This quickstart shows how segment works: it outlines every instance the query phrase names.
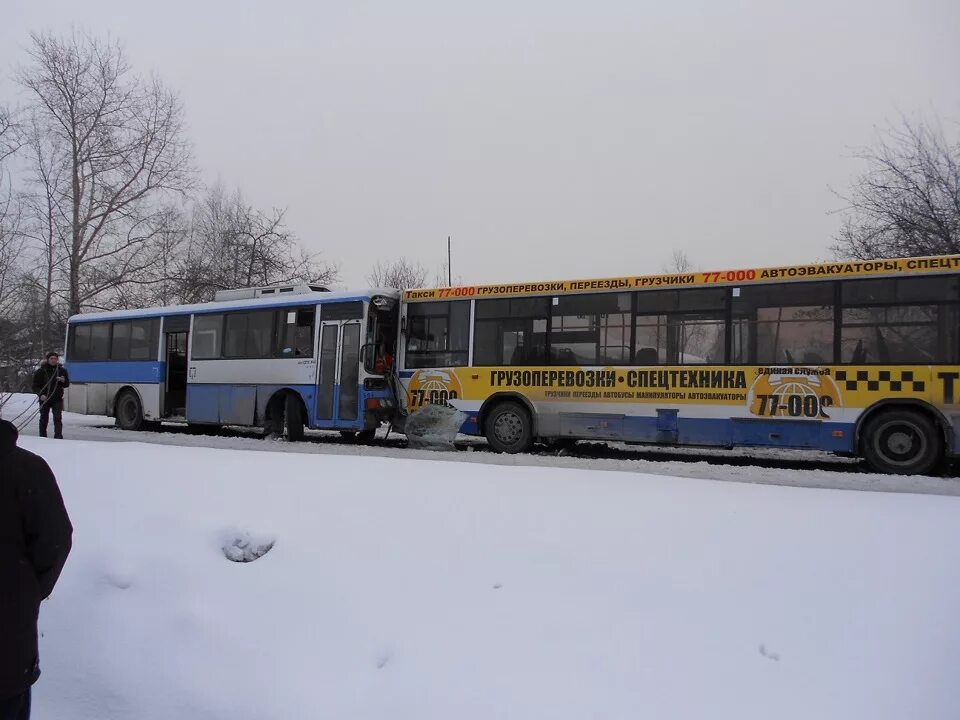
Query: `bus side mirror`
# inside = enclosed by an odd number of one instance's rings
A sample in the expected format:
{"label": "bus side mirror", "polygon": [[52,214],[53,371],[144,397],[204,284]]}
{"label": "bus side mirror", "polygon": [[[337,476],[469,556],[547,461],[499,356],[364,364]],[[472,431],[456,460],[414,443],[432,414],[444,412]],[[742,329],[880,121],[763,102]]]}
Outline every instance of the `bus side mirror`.
{"label": "bus side mirror", "polygon": [[406,333],[406,316],[402,316],[404,317],[401,317],[400,329],[401,335],[405,335]]}

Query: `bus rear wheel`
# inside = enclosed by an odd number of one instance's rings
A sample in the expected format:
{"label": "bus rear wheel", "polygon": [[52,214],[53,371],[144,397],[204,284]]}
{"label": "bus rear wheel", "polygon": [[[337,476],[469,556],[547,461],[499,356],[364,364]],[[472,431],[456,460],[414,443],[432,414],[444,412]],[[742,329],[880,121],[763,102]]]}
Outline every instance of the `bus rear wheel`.
{"label": "bus rear wheel", "polygon": [[871,469],[881,473],[908,475],[928,474],[939,464],[943,457],[944,443],[943,436],[935,422],[923,413],[911,410],[893,410],[881,412],[869,419],[863,428],[861,444],[862,455]]}
{"label": "bus rear wheel", "polygon": [[115,419],[117,426],[124,430],[133,431],[137,431],[142,429],[144,425],[144,420],[141,403],[136,393],[130,390],[125,390],[119,396],[116,401],[116,406]]}
{"label": "bus rear wheel", "polygon": [[509,401],[496,405],[487,415],[485,423],[485,435],[492,448],[499,452],[513,454],[527,451],[533,443],[533,435],[532,422],[528,411],[520,403]]}

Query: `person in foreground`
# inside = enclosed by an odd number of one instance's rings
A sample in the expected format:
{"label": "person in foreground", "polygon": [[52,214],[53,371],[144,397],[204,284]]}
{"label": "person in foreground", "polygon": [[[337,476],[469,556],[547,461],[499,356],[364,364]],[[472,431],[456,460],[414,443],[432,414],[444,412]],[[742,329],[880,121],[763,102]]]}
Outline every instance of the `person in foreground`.
{"label": "person in foreground", "polygon": [[54,352],[49,352],[46,357],[45,361],[34,374],[32,386],[34,393],[38,395],[40,406],[39,435],[47,438],[47,429],[51,410],[53,413],[55,439],[62,439],[62,418],[64,389],[70,386],[69,377],[66,369],[60,365],[60,359],[58,354]]}
{"label": "person in foreground", "polygon": [[17,446],[17,429],[12,423],[0,419],[0,720],[28,720],[30,713],[31,688],[39,676],[38,636],[37,625],[40,603],[51,594],[72,546],[72,527],[53,473],[42,458]]}

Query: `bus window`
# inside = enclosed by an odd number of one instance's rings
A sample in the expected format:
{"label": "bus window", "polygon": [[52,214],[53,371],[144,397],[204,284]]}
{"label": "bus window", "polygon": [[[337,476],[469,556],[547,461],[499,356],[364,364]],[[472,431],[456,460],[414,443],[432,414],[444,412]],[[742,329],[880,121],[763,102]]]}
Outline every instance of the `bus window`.
{"label": "bus window", "polygon": [[114,360],[125,360],[129,359],[130,334],[131,326],[131,322],[113,322],[111,357]]}
{"label": "bus window", "polygon": [[843,308],[841,334],[842,362],[856,364],[950,363],[955,360],[957,339],[957,314],[955,305],[916,305],[908,306]]}
{"label": "bus window", "polygon": [[668,364],[725,364],[726,322],[726,290],[722,288],[697,288],[686,290],[644,291],[637,293],[637,309],[634,324],[634,362],[639,365]]}
{"label": "bus window", "polygon": [[247,322],[247,313],[234,312],[226,314],[226,322],[224,331],[223,348],[223,357],[228,358],[240,358],[245,357],[246,334]]}
{"label": "bus window", "polygon": [[859,305],[863,304],[894,303],[896,299],[896,281],[893,277],[883,279],[872,279],[847,281],[842,283],[842,302],[846,305],[852,304]]}
{"label": "bus window", "polygon": [[99,361],[108,360],[110,356],[110,348],[111,326],[111,322],[98,322],[91,325],[90,348],[90,354],[88,359],[92,361]]}
{"label": "bus window", "polygon": [[205,314],[194,316],[193,330],[191,342],[191,359],[213,359],[221,357],[221,350],[223,319],[223,314]]}
{"label": "bus window", "polygon": [[129,345],[129,360],[147,360],[155,358],[157,351],[157,346],[160,323],[158,319],[142,319],[132,321]]}
{"label": "bus window", "polygon": [[958,299],[958,276],[942,276],[935,277],[891,278],[852,280],[842,281],[842,301],[845,306],[857,306],[887,304],[912,304],[954,302]]}
{"label": "bus window", "polygon": [[731,299],[733,316],[731,362],[735,364],[792,364],[819,365],[832,363],[834,352],[834,284],[829,282],[764,285],[735,288]]}
{"label": "bus window", "polygon": [[274,315],[272,311],[249,312],[247,320],[246,358],[268,358],[273,355],[272,344]]}
{"label": "bus window", "polygon": [[223,357],[230,358],[264,359],[272,356],[273,325],[275,313],[271,311],[255,311],[251,312],[234,312],[226,314],[226,326],[223,343]]}
{"label": "bus window", "polygon": [[277,311],[277,353],[279,357],[296,357],[301,358],[313,356],[313,344],[315,317],[315,309],[311,307],[298,309],[284,309]]}
{"label": "bus window", "polygon": [[725,360],[724,346],[725,342],[725,319],[716,315],[706,314],[682,314],[670,318],[668,330],[668,352],[671,358],[670,362],[680,364],[704,364],[708,365],[723,364]]}
{"label": "bus window", "polygon": [[841,361],[858,364],[880,364],[952,362],[957,360],[957,319],[958,279],[955,275],[936,277],[893,278],[842,281],[841,346]]}
{"label": "bus window", "polygon": [[78,324],[73,327],[71,345],[68,349],[69,357],[70,361],[85,361],[90,359],[90,348],[91,328],[91,324]]}
{"label": "bus window", "polygon": [[630,347],[631,297],[629,293],[606,294],[560,296],[554,299],[550,333],[550,349],[553,362],[560,365],[622,365],[630,363]]}
{"label": "bus window", "polygon": [[897,301],[901,303],[932,303],[953,302],[958,299],[958,287],[960,278],[956,276],[947,276],[943,277],[931,277],[901,278],[897,279]]}
{"label": "bus window", "polygon": [[412,369],[438,367],[466,366],[468,358],[470,301],[451,301],[449,302],[428,302],[411,304],[407,311],[406,345],[405,366]]}
{"label": "bus window", "polygon": [[549,298],[513,298],[503,299],[480,300],[476,301],[473,365],[490,366],[536,364],[544,363],[546,356],[546,332],[549,313]]}
{"label": "bus window", "polygon": [[654,365],[666,363],[667,345],[667,315],[641,315],[637,314],[635,325],[635,341],[636,353],[634,361],[636,365]]}

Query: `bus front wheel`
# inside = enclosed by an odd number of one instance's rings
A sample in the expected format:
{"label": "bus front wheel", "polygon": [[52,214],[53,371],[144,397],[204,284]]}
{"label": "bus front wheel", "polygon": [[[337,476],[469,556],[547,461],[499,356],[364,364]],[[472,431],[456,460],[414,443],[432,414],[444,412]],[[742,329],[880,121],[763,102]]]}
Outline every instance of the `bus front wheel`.
{"label": "bus front wheel", "polygon": [[879,413],[867,421],[862,433],[862,455],[871,469],[881,473],[908,475],[928,474],[936,467],[943,457],[944,443],[943,436],[936,423],[925,414],[911,410],[892,410]]}
{"label": "bus front wheel", "polygon": [[490,445],[498,452],[514,454],[524,452],[529,449],[533,441],[532,421],[528,412],[520,403],[509,401],[497,405],[488,413],[485,424],[485,435]]}
{"label": "bus front wheel", "polygon": [[291,441],[301,441],[304,437],[304,421],[302,405],[298,396],[292,393],[288,393],[285,398],[284,418],[285,422],[287,439]]}

